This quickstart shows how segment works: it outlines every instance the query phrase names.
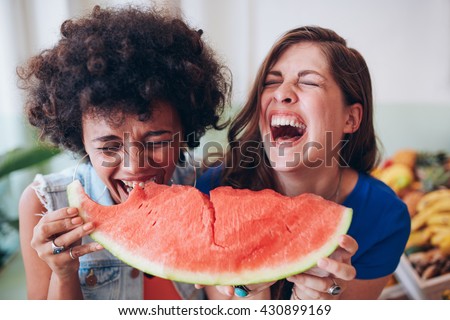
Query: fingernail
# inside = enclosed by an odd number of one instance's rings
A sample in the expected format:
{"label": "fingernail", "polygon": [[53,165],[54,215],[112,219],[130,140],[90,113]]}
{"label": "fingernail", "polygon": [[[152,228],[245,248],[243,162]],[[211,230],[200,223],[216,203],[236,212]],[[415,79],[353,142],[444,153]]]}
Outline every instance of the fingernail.
{"label": "fingernail", "polygon": [[82,217],[74,217],[76,218],[72,218],[71,221],[72,224],[75,225],[81,224],[83,221],[81,218]]}
{"label": "fingernail", "polygon": [[71,207],[67,209],[67,213],[68,215],[72,215],[78,212],[78,209],[76,208]]}
{"label": "fingernail", "polygon": [[303,276],[299,274],[298,275],[289,277],[285,280],[287,280],[291,282],[300,283],[304,283],[304,276]]}
{"label": "fingernail", "polygon": [[94,229],[94,225],[90,222],[88,223],[83,226],[83,230],[88,231],[92,229]]}
{"label": "fingernail", "polygon": [[320,268],[325,268],[327,267],[329,263],[327,259],[322,258],[322,259],[319,260],[317,264]]}

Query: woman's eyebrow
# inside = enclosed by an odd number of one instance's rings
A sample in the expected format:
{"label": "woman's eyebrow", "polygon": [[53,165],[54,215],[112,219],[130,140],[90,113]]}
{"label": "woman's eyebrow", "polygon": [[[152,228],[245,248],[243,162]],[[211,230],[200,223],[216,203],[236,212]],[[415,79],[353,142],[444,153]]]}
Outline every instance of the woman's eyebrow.
{"label": "woman's eyebrow", "polygon": [[158,130],[154,131],[147,131],[143,136],[144,139],[148,137],[159,136],[166,134],[172,134],[172,131],[168,130]]}
{"label": "woman's eyebrow", "polygon": [[150,137],[156,137],[161,136],[165,134],[169,134],[172,135],[172,131],[168,130],[158,130],[154,131],[147,131],[142,137],[143,140]]}
{"label": "woman's eyebrow", "polygon": [[[323,78],[325,78],[322,74],[314,70],[309,70],[309,69],[307,70],[302,70],[297,73],[297,75],[299,78],[303,76],[307,76],[307,75],[311,74],[319,76]],[[269,75],[281,77],[282,75],[283,74],[279,71],[275,70],[272,70],[267,73],[267,75]]]}
{"label": "woman's eyebrow", "polygon": [[119,140],[123,139],[115,135],[107,135],[105,136],[97,137],[97,138],[90,140],[93,142],[97,142],[97,141],[101,142],[105,142],[113,140]]}
{"label": "woman's eyebrow", "polygon": [[302,76],[306,76],[311,74],[314,75],[318,76],[324,79],[326,79],[322,74],[314,70],[303,70],[298,73],[298,77],[301,78]]}
{"label": "woman's eyebrow", "polygon": [[[98,137],[90,141],[95,142],[105,142],[117,140],[122,141],[125,137],[125,132],[123,137],[120,137],[116,135],[107,135]],[[143,135],[143,139],[150,137],[159,136],[166,134],[172,134],[172,131],[168,130],[157,130],[153,131],[148,131]]]}
{"label": "woman's eyebrow", "polygon": [[269,75],[281,77],[282,75],[283,74],[279,71],[273,70],[271,70],[266,74]]}

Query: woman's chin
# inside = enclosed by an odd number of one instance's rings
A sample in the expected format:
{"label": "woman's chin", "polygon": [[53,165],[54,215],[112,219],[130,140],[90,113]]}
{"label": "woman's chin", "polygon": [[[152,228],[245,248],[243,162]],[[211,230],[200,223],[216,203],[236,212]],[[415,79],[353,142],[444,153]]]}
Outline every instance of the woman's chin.
{"label": "woman's chin", "polygon": [[272,153],[269,157],[272,168],[276,171],[285,172],[298,170],[296,169],[300,168],[307,168],[311,169],[318,168],[324,165],[324,160],[316,156],[307,153],[303,153],[299,152],[286,152],[281,156],[277,154]]}

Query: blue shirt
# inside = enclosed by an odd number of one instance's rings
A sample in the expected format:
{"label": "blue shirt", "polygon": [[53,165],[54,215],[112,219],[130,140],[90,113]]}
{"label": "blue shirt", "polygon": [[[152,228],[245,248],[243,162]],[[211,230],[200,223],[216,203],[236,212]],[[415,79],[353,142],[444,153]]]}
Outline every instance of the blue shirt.
{"label": "blue shirt", "polygon": [[[353,209],[353,218],[348,232],[357,242],[359,246],[358,250],[352,258],[352,264],[356,269],[358,279],[373,279],[385,276],[394,272],[400,260],[410,233],[410,217],[406,206],[389,187],[382,182],[364,173],[360,173],[355,187],[343,203],[343,205]],[[220,185],[221,167],[206,170],[197,182],[196,187],[204,193],[209,194],[209,191]]]}

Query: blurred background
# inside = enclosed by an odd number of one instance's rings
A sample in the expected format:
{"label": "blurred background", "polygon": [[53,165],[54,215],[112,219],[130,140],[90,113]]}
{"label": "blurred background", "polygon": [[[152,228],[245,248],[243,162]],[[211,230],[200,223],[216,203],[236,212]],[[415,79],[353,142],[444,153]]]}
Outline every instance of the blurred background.
{"label": "blurred background", "polygon": [[[35,132],[28,127],[23,116],[23,94],[17,87],[16,67],[25,62],[28,57],[54,45],[59,40],[59,27],[64,20],[90,12],[95,4],[103,6],[121,6],[129,4],[141,6],[158,6],[167,8],[175,15],[183,16],[193,27],[204,29],[204,36],[233,74],[232,114],[241,107],[261,61],[275,40],[287,30],[298,26],[311,24],[331,28],[346,39],[349,45],[360,51],[367,61],[372,77],[374,89],[376,130],[384,148],[384,157],[388,158],[398,150],[406,148],[429,152],[450,152],[450,0],[319,0],[315,1],[297,0],[177,0],[134,1],[104,0],[1,0],[0,5],[0,107],[0,215],[0,235],[3,239],[0,248],[0,261],[4,266],[0,270],[0,299],[25,299],[25,281],[21,264],[16,228],[17,202],[24,187],[31,182],[36,172],[57,170],[71,165],[75,162],[70,154],[57,154],[53,151],[29,151],[38,144]],[[223,142],[223,133],[210,132],[203,141],[214,139]]]}

